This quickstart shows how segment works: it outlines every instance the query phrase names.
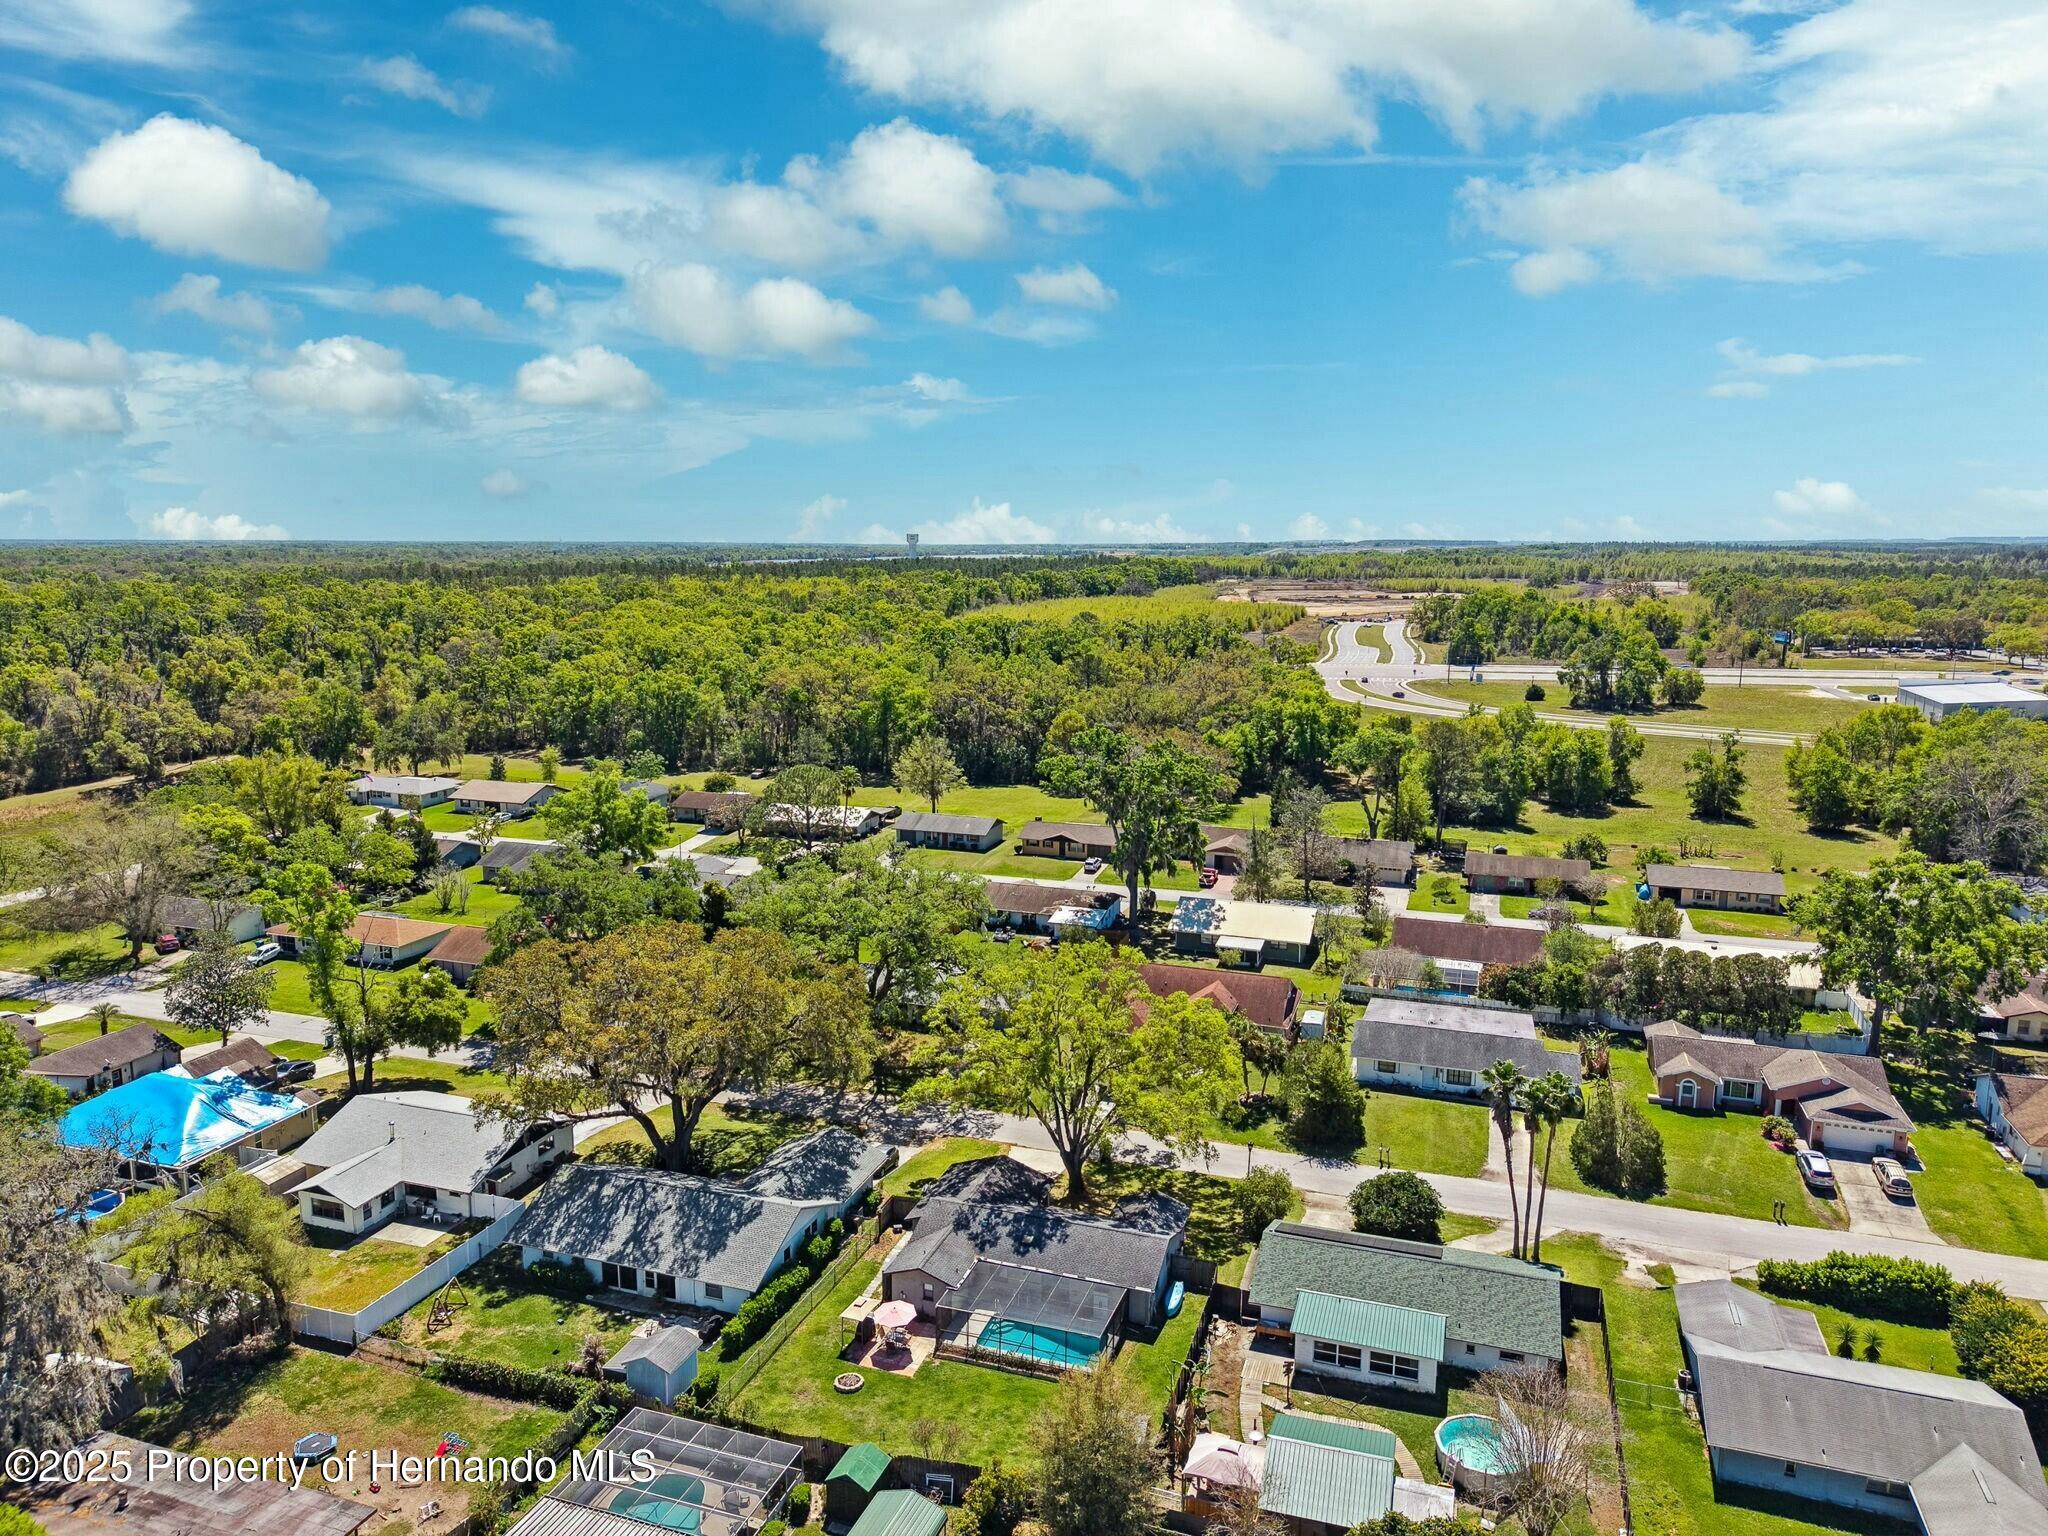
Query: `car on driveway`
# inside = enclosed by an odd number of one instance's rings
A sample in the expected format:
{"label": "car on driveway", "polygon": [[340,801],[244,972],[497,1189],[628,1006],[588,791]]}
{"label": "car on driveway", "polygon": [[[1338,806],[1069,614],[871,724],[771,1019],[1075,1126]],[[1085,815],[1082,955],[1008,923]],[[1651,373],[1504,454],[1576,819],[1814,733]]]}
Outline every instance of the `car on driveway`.
{"label": "car on driveway", "polygon": [[282,953],[281,947],[275,943],[267,941],[259,944],[249,952],[245,963],[251,968],[260,967],[280,958]]}
{"label": "car on driveway", "polygon": [[1103,860],[1099,857],[1089,857],[1082,865],[1083,872],[1090,875],[1098,874],[1103,869]]}
{"label": "car on driveway", "polygon": [[319,1063],[308,1060],[295,1060],[288,1063],[278,1071],[276,1080],[282,1084],[286,1084],[308,1080],[315,1075]]}
{"label": "car on driveway", "polygon": [[1897,1160],[1889,1157],[1881,1156],[1873,1158],[1871,1166],[1879,1185],[1887,1195],[1909,1199],[1913,1198],[1913,1188],[1904,1168]]}
{"label": "car on driveway", "polygon": [[1220,877],[1217,870],[1205,867],[1200,872],[1198,878],[1200,886],[1205,889],[1212,888],[1217,884]]}
{"label": "car on driveway", "polygon": [[1836,1186],[1835,1174],[1829,1161],[1821,1152],[1811,1149],[1802,1149],[1795,1155],[1800,1173],[1806,1182],[1815,1189],[1832,1193]]}

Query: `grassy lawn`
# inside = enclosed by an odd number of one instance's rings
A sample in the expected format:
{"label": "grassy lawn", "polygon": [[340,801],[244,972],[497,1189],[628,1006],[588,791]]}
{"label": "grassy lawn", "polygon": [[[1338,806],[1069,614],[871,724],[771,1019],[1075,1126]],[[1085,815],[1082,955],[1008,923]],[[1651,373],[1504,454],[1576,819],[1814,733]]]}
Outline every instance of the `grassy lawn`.
{"label": "grassy lawn", "polygon": [[1407,906],[1408,911],[1469,915],[1470,909],[1469,893],[1462,876],[1448,873],[1419,875],[1416,887],[1409,892]]}
{"label": "grassy lawn", "polygon": [[[1839,1201],[1822,1201],[1808,1193],[1791,1157],[1776,1150],[1760,1134],[1760,1117],[1744,1114],[1686,1114],[1646,1101],[1654,1086],[1644,1052],[1616,1043],[1610,1058],[1617,1097],[1635,1100],[1663,1139],[1667,1188],[1649,1203],[1769,1220],[1776,1200],[1785,1200],[1791,1224],[1845,1228],[1847,1218]],[[1570,1138],[1579,1122],[1565,1124],[1551,1166],[1555,1187],[1589,1193],[1604,1193],[1584,1185],[1569,1159]]]}
{"label": "grassy lawn", "polygon": [[[103,1032],[97,1019],[88,1015],[44,1027],[42,1051],[46,1055],[99,1037]],[[217,1035],[209,1031],[188,1030],[167,1022],[126,1014],[117,1014],[105,1033],[114,1033],[138,1025],[148,1025],[183,1046],[217,1044]]]}
{"label": "grassy lawn", "polygon": [[[1637,766],[1640,787],[1636,801],[1593,816],[1556,814],[1536,800],[1528,803],[1518,826],[1504,829],[1462,825],[1446,828],[1446,837],[1469,839],[1474,846],[1506,845],[1515,854],[1558,855],[1567,838],[1590,831],[1608,842],[1608,869],[1631,874],[1639,849],[1654,846],[1677,858],[1681,840],[1690,840],[1695,849],[1686,860],[1769,870],[1774,857],[1782,859],[1788,886],[1794,893],[1812,887],[1827,869],[1865,870],[1876,859],[1897,851],[1894,838],[1857,829],[1831,834],[1812,833],[1790,803],[1783,748],[1749,744],[1745,764],[1749,780],[1742,819],[1708,823],[1693,819],[1685,797],[1683,760],[1699,743],[1669,737],[1645,737],[1645,751]],[[1361,835],[1364,815],[1355,801],[1342,801],[1332,807],[1331,830],[1338,835]],[[1411,910],[1423,910],[1423,903],[1411,899]]]}
{"label": "grassy lawn", "polygon": [[476,818],[473,813],[457,810],[452,802],[426,808],[419,813],[420,819],[433,832],[442,834],[469,831],[475,824]]}
{"label": "grassy lawn", "polygon": [[[551,1410],[462,1392],[410,1371],[369,1360],[295,1348],[244,1369],[235,1365],[203,1374],[185,1398],[143,1413],[125,1429],[136,1436],[191,1454],[269,1456],[288,1454],[295,1439],[314,1430],[335,1433],[344,1451],[383,1450],[428,1457],[448,1434],[461,1435],[475,1456],[514,1456],[537,1445],[553,1431],[562,1416]],[[388,1516],[377,1528],[392,1533],[411,1531],[410,1518],[429,1492],[388,1486],[371,1494],[367,1455],[359,1457],[358,1482],[326,1485],[315,1470],[306,1484],[376,1505]],[[461,1484],[450,1483],[431,1490],[451,1516],[459,1519],[468,1497]]]}
{"label": "grassy lawn", "polygon": [[[715,1103],[701,1114],[692,1143],[699,1167],[718,1174],[735,1175],[753,1171],[779,1145],[813,1128],[811,1122],[785,1116],[747,1114]],[[584,1159],[644,1163],[652,1152],[646,1135],[637,1122],[628,1120],[607,1128],[580,1145]],[[665,1106],[653,1110],[650,1115],[665,1137],[671,1132],[672,1112]]]}
{"label": "grassy lawn", "polygon": [[[1853,718],[1868,704],[1813,696],[1805,687],[1777,685],[1737,686],[1715,684],[1707,686],[1698,705],[1658,710],[1640,718],[1669,723],[1724,728],[1814,733]],[[1473,702],[1496,708],[1524,701],[1525,683],[1509,681],[1468,682],[1431,680],[1415,685],[1420,691],[1463,704]],[[1605,720],[1613,712],[1576,710],[1568,707],[1568,692],[1561,686],[1545,685],[1547,698],[1530,703],[1541,714]]]}
{"label": "grassy lawn", "polygon": [[1821,1530],[1867,1532],[1898,1528],[1855,1512],[1814,1503],[1772,1497],[1767,1491],[1725,1488],[1725,1501],[1718,1500],[1699,1425],[1677,1403],[1670,1387],[1682,1363],[1673,1294],[1668,1285],[1650,1285],[1624,1273],[1624,1262],[1592,1236],[1569,1235],[1545,1239],[1544,1258],[1562,1264],[1573,1281],[1603,1287],[1619,1400],[1636,1533],[1640,1536],[1816,1536]]}
{"label": "grassy lawn", "polygon": [[1455,1377],[1459,1384],[1441,1387],[1435,1394],[1424,1394],[1380,1388],[1361,1388],[1357,1397],[1328,1395],[1297,1389],[1291,1395],[1292,1406],[1307,1413],[1374,1425],[1394,1433],[1416,1460],[1427,1482],[1441,1483],[1443,1479],[1438,1466],[1434,1437],[1436,1428],[1443,1418],[1464,1413],[1490,1414],[1494,1408],[1491,1400],[1470,1389],[1471,1378],[1448,1366],[1438,1373],[1447,1380]]}
{"label": "grassy lawn", "polygon": [[[305,966],[300,961],[280,959],[269,963],[264,969],[275,977],[269,1007],[274,1010],[319,1018],[320,1010],[313,998]],[[493,1020],[493,1010],[483,1000],[473,997],[468,1000],[468,1018],[464,1028],[465,1034],[473,1033]],[[396,986],[397,978],[418,968],[416,964],[391,970],[370,970],[368,974],[373,991]],[[351,975],[345,984],[353,986],[355,978]]]}
{"label": "grassy lawn", "polygon": [[1743,937],[1795,937],[1799,931],[1796,923],[1787,915],[1763,913],[1720,912],[1689,909],[1688,913],[1693,929],[1704,934]]}
{"label": "grassy lawn", "polygon": [[[28,972],[60,979],[77,979],[100,976],[127,969],[128,948],[115,925],[109,924],[78,932],[25,932],[0,939],[0,970]],[[153,947],[145,946],[141,955],[144,964],[156,957]]]}
{"label": "grassy lawn", "polygon": [[[391,1056],[377,1061],[373,1081],[373,1091],[439,1091],[456,1093],[470,1098],[507,1093],[510,1085],[501,1073],[465,1071],[455,1061]],[[306,1087],[338,1095],[347,1089],[346,1070],[312,1080]]]}
{"label": "grassy lawn", "polygon": [[996,1142],[966,1137],[949,1137],[928,1145],[904,1161],[882,1180],[881,1188],[886,1195],[908,1195],[917,1193],[922,1186],[959,1163],[1001,1154],[1005,1148]]}
{"label": "grassy lawn", "polygon": [[1497,1220],[1447,1211],[1439,1222],[1439,1239],[1444,1245],[1453,1244],[1463,1239],[1490,1234],[1498,1230],[1502,1224]]}
{"label": "grassy lawn", "polygon": [[428,921],[444,921],[460,925],[487,926],[519,905],[517,897],[481,880],[479,870],[473,868],[461,873],[469,894],[466,906],[443,911],[437,894],[431,891],[415,896],[396,906],[394,910],[401,915]]}
{"label": "grassy lawn", "polygon": [[[1575,921],[1628,927],[1632,922],[1635,905],[1634,891],[1626,883],[1609,886],[1596,908],[1574,899],[1569,903]],[[1501,915],[1506,918],[1534,918],[1541,909],[1555,904],[1540,897],[1502,895],[1498,900]]]}
{"label": "grassy lawn", "polygon": [[1373,1087],[1368,1093],[1366,1122],[1367,1142],[1362,1159],[1376,1161],[1379,1149],[1387,1149],[1396,1168],[1474,1177],[1482,1173],[1492,1132],[1487,1110],[1481,1104],[1440,1100]]}
{"label": "grassy lawn", "polygon": [[2002,1156],[1975,1113],[1966,1091],[1960,1086],[1909,1064],[1887,1063],[1894,1089],[1916,1126],[1912,1143],[1924,1169],[1913,1178],[1915,1198],[1937,1235],[1960,1245],[2033,1258],[2048,1258],[2048,1193]]}
{"label": "grassy lawn", "polygon": [[641,1319],[585,1300],[572,1299],[530,1286],[516,1261],[498,1255],[468,1270],[447,1294],[453,1308],[448,1323],[437,1331],[428,1329],[436,1298],[430,1296],[384,1330],[408,1344],[445,1354],[487,1360],[526,1369],[567,1369],[580,1359],[585,1338],[601,1337],[606,1359],[618,1349]]}
{"label": "grassy lawn", "polygon": [[[1057,797],[1035,785],[963,787],[940,799],[940,813],[999,817],[1004,821],[1006,834],[1013,838],[1034,817],[1052,821],[1100,823],[1101,817],[1082,800]],[[908,811],[927,811],[929,802],[886,785],[859,789],[853,796],[852,804],[877,807],[899,806]]]}
{"label": "grassy lawn", "polygon": [[[1951,1335],[1946,1328],[1919,1327],[1865,1317],[1823,1305],[1772,1296],[1773,1302],[1813,1313],[1830,1348],[1838,1348],[1845,1330],[1852,1328],[1858,1333],[1857,1356],[1864,1359],[1863,1340],[1875,1333],[1879,1342],[1878,1359],[1883,1363],[1955,1377],[1961,1374]],[[1736,1282],[1752,1290],[1759,1289],[1752,1280],[1740,1279]]]}
{"label": "grassy lawn", "polygon": [[458,1246],[461,1238],[452,1232],[423,1248],[375,1237],[354,1238],[307,1229],[307,1243],[313,1261],[305,1292],[298,1298],[308,1305],[352,1313],[395,1287],[434,1259]]}
{"label": "grassy lawn", "polygon": [[1081,871],[1081,862],[1022,855],[1017,850],[1017,841],[1013,836],[993,849],[983,853],[954,850],[915,848],[904,851],[905,862],[915,866],[997,877],[1058,880],[1070,879]]}

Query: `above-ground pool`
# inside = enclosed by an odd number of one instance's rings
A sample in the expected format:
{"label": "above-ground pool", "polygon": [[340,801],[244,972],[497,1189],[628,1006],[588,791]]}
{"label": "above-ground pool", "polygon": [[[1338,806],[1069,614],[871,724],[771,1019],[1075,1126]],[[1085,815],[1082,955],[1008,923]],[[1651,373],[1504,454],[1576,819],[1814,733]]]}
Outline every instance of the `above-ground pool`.
{"label": "above-ground pool", "polygon": [[70,1213],[76,1220],[90,1222],[111,1214],[120,1208],[125,1198],[121,1192],[107,1189],[100,1189],[92,1192],[85,1203],[75,1211]]}
{"label": "above-ground pool", "polygon": [[1467,1414],[1444,1419],[1438,1426],[1435,1435],[1440,1468],[1450,1479],[1454,1486],[1469,1492],[1484,1493],[1490,1490],[1507,1470],[1497,1420],[1487,1415]]}
{"label": "above-ground pool", "polygon": [[998,1318],[986,1324],[977,1338],[978,1347],[991,1351],[1059,1366],[1085,1368],[1103,1348],[1103,1340],[1099,1337]]}

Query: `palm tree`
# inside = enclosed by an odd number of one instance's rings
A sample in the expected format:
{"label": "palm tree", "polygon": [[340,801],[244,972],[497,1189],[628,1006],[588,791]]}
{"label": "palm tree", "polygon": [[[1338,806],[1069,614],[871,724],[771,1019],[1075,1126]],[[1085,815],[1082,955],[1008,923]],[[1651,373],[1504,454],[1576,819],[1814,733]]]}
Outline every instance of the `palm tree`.
{"label": "palm tree", "polygon": [[[1532,1221],[1531,1262],[1540,1261],[1541,1241],[1550,1175],[1551,1158],[1559,1127],[1575,1106],[1576,1094],[1569,1080],[1562,1073],[1550,1072],[1529,1085],[1524,1095],[1530,1117],[1532,1136],[1539,1120],[1545,1132],[1545,1140],[1540,1194]],[[1531,1156],[1533,1169],[1534,1151],[1532,1139]]]}
{"label": "palm tree", "polygon": [[96,1020],[101,1037],[109,1033],[112,1022],[119,1017],[120,1011],[117,1004],[111,1001],[101,1001],[89,1010],[90,1016]]}
{"label": "palm tree", "polygon": [[1511,1241],[1513,1254],[1520,1258],[1523,1248],[1522,1219],[1514,1181],[1512,1141],[1517,1100],[1529,1080],[1519,1066],[1507,1060],[1498,1060],[1482,1072],[1481,1080],[1485,1087],[1493,1122],[1503,1141],[1511,1208]]}

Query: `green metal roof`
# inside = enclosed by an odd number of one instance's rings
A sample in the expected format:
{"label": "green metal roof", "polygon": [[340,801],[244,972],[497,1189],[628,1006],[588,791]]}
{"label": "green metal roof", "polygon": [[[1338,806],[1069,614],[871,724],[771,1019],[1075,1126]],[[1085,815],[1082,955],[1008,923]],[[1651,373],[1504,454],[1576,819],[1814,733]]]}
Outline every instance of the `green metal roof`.
{"label": "green metal roof", "polygon": [[946,1523],[946,1509],[920,1493],[898,1489],[877,1493],[851,1528],[850,1536],[939,1536]]}
{"label": "green metal roof", "polygon": [[891,1456],[874,1442],[862,1442],[848,1447],[827,1475],[827,1482],[846,1477],[865,1491],[873,1492],[891,1465]]}
{"label": "green metal roof", "polygon": [[1562,1359],[1560,1281],[1556,1272],[1501,1256],[1309,1227],[1294,1223],[1274,1223],[1263,1235],[1248,1282],[1248,1298],[1254,1306],[1292,1312],[1305,1292],[1360,1299],[1444,1316],[1449,1338],[1555,1360]]}
{"label": "green metal roof", "polygon": [[1390,1456],[1372,1455],[1294,1439],[1273,1439],[1268,1442],[1260,1499],[1261,1508],[1269,1514],[1331,1526],[1343,1531],[1386,1514],[1392,1507],[1396,1464]]}
{"label": "green metal roof", "polygon": [[1291,1439],[1342,1450],[1394,1458],[1398,1442],[1394,1432],[1379,1426],[1357,1423],[1347,1423],[1290,1412],[1276,1413],[1268,1429],[1268,1440]]}
{"label": "green metal roof", "polygon": [[1299,1292],[1291,1329],[1298,1335],[1416,1358],[1442,1361],[1445,1352],[1446,1320],[1442,1314],[1304,1289]]}

